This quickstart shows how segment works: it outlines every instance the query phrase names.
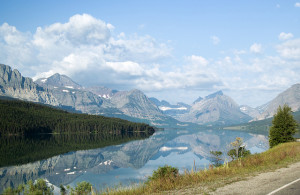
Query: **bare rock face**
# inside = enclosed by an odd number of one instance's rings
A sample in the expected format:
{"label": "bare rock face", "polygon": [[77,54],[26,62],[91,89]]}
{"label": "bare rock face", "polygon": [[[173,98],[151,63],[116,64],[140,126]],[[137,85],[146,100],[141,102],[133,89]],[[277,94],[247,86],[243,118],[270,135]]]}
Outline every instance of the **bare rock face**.
{"label": "bare rock face", "polygon": [[73,89],[81,89],[82,87],[82,86],[78,84],[65,75],[61,75],[57,73],[48,78],[41,78],[35,81],[35,83],[39,84],[41,86],[46,87],[52,89],[63,87]]}
{"label": "bare rock face", "polygon": [[240,107],[240,111],[252,117],[252,118],[256,118],[259,114],[260,116],[260,112],[259,108],[253,108],[249,106],[245,105],[241,105]]}
{"label": "bare rock face", "polygon": [[204,99],[195,102],[188,113],[178,117],[177,119],[181,121],[190,122],[201,124],[221,124],[219,125],[228,124],[235,124],[239,123],[248,122],[251,118],[251,117],[241,112],[239,106],[228,96],[224,95],[222,91],[219,91],[215,93],[205,97]]}
{"label": "bare rock face", "polygon": [[284,106],[282,105],[286,104],[291,107],[292,111],[299,111],[300,109],[300,84],[296,84],[281,93],[274,99],[265,105],[264,112],[263,110],[262,114],[257,117],[256,120],[261,120],[272,117],[276,113],[279,106]]}
{"label": "bare rock face", "polygon": [[36,83],[37,83],[45,88],[49,89],[57,100],[59,101],[61,105],[74,108],[76,110],[84,113],[95,114],[103,114],[104,107],[108,107],[110,104],[103,98],[87,90],[83,87],[75,82],[70,78],[65,75],[61,75],[57,73],[48,78],[42,78],[37,80]]}
{"label": "bare rock face", "polygon": [[136,90],[118,92],[111,98],[111,102],[115,107],[119,109],[125,114],[129,116],[143,119],[152,120],[150,121],[158,120],[164,118],[165,118],[164,114],[159,110],[157,106],[148,99],[145,94],[140,91],[135,89]]}
{"label": "bare rock face", "polygon": [[175,105],[173,105],[168,102],[164,100],[160,101],[157,99],[153,97],[152,97],[148,99],[152,102],[165,114],[175,118],[176,117],[183,114],[188,113],[191,107],[190,105],[180,102],[179,102]]}
{"label": "bare rock face", "polygon": [[119,91],[115,90],[102,86],[93,86],[95,87],[91,87],[87,88],[87,90],[99,96],[100,97],[107,99],[111,99],[112,97],[113,96]]}
{"label": "bare rock face", "polygon": [[73,111],[78,111],[84,113],[116,117],[137,122],[148,122],[154,124],[155,120],[160,122],[155,124],[163,125],[165,121],[172,122],[179,122],[174,119],[163,114],[156,105],[149,100],[145,94],[138,90],[124,91],[118,92],[118,91],[103,87],[96,87],[86,88],[80,85],[65,75],[55,74],[48,78],[42,78],[34,82],[29,78],[25,78],[16,70],[12,71],[10,67],[5,65],[0,65],[0,95],[8,96],[25,100],[49,104],[69,109]]}
{"label": "bare rock face", "polygon": [[52,93],[40,86],[33,82],[32,78],[23,77],[18,70],[12,70],[11,67],[10,67],[6,65],[0,64],[0,95],[3,95],[21,99],[36,102],[57,106],[60,104],[59,103]]}

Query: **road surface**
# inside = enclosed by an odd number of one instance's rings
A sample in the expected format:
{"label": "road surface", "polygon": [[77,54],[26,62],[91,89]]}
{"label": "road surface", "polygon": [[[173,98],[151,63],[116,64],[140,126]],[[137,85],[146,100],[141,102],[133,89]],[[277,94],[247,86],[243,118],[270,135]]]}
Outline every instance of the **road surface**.
{"label": "road surface", "polygon": [[281,195],[285,194],[296,195],[300,195],[300,162],[287,166],[287,168],[283,168],[276,170],[273,172],[262,173],[256,176],[248,178],[247,180],[236,182],[217,189],[215,192],[209,193],[212,194],[218,195],[222,194],[226,195],[243,194],[247,195],[248,194],[261,195],[259,194],[270,195]]}

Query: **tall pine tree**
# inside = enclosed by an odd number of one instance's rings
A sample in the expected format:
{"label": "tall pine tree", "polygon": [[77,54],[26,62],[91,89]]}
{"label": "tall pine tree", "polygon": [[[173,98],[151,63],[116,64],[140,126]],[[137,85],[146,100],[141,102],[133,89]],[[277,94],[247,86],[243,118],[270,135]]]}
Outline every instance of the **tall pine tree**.
{"label": "tall pine tree", "polygon": [[269,142],[270,148],[271,148],[281,143],[290,142],[288,141],[293,141],[296,139],[292,136],[296,133],[298,124],[297,123],[294,119],[292,114],[291,108],[287,105],[285,104],[282,109],[280,105],[278,109],[277,108],[277,113],[275,114],[272,122],[272,126],[270,127],[269,136]]}

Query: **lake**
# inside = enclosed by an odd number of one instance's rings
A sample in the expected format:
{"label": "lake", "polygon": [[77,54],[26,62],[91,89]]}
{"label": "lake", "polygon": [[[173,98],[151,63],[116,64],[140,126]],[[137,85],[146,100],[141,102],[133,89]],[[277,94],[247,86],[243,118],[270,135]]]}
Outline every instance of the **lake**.
{"label": "lake", "polygon": [[[50,158],[17,166],[8,166],[0,168],[0,193],[4,187],[15,186],[31,179],[44,178],[48,180],[52,185],[58,186],[61,184],[75,186],[77,182],[85,181],[90,182],[93,186],[99,190],[118,185],[120,184],[124,186],[144,181],[153,173],[159,166],[170,165],[179,168],[180,172],[186,170],[199,169],[203,169],[207,167],[211,164],[212,157],[210,151],[220,150],[224,153],[231,149],[229,144],[237,137],[243,138],[246,148],[253,153],[259,153],[268,149],[268,136],[238,131],[222,130],[201,130],[179,129],[166,129],[163,131],[158,131],[148,138],[142,140],[130,141],[126,143],[88,150],[79,150],[54,156]],[[229,157],[223,157],[229,160]],[[92,141],[95,142],[95,137]]]}

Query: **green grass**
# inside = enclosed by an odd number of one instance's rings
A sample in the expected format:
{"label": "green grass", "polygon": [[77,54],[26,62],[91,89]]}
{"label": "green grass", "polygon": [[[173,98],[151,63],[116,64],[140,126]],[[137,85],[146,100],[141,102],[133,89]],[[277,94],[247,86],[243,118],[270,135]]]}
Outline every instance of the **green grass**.
{"label": "green grass", "polygon": [[[259,154],[250,155],[244,158],[228,163],[227,163],[220,167],[216,167],[210,166],[208,169],[195,172],[193,171],[189,172],[187,171],[183,174],[170,178],[161,178],[147,182],[131,188],[109,189],[103,194],[144,194],[163,193],[178,194],[183,190],[189,188],[197,188],[197,193],[202,193],[204,194],[217,188],[236,181],[244,179],[248,176],[257,174],[263,172],[271,171],[283,167],[285,167],[290,164],[300,161],[300,142],[291,142],[287,143],[281,144],[269,150]],[[177,189],[177,192],[173,191]]]}

